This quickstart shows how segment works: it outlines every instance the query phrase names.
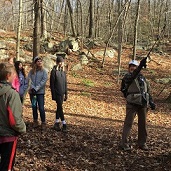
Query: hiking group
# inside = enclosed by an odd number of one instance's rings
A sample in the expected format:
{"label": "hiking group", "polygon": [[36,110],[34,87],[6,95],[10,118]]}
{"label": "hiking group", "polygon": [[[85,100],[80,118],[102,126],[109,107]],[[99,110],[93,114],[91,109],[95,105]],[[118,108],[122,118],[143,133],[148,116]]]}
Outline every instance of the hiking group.
{"label": "hiking group", "polygon": [[[39,126],[38,117],[38,111],[39,109],[41,124],[41,129],[43,132],[46,128],[46,116],[44,107],[45,89],[46,83],[48,79],[48,74],[47,70],[43,66],[43,62],[41,57],[35,57],[33,61],[33,66],[26,77],[25,71],[23,65],[21,61],[14,61],[10,58],[7,63],[0,63],[0,171],[10,171],[13,169],[15,158],[16,153],[17,141],[19,135],[26,132],[26,126],[23,119],[22,113],[22,109],[24,102],[25,96],[28,90],[29,95],[32,108],[33,120],[33,128],[37,128]],[[53,127],[56,131],[60,131],[67,132],[67,128],[63,110],[63,101],[67,101],[67,87],[66,74],[64,64],[64,60],[61,56],[57,56],[56,63],[51,72],[50,77],[50,87],[52,95],[52,100],[56,101],[57,107],[56,114],[55,123]],[[61,119],[62,125],[59,124]]]}
{"label": "hiking group", "polygon": [[[0,63],[0,156],[1,154],[0,167],[0,171],[7,171],[12,170],[15,158],[17,141],[19,135],[26,132],[26,126],[22,117],[22,108],[27,90],[30,96],[30,100],[32,108],[33,120],[33,128],[39,127],[38,114],[39,109],[41,124],[41,129],[43,132],[46,128],[46,116],[44,107],[45,103],[45,89],[48,78],[48,72],[43,66],[42,58],[37,56],[33,61],[33,66],[26,77],[23,65],[21,61],[15,61],[14,63],[9,60],[8,63]],[[128,67],[128,73],[123,77],[121,85],[121,90],[126,100],[126,115],[123,130],[121,143],[120,145],[123,150],[128,151],[132,148],[128,141],[129,135],[136,113],[138,117],[138,147],[143,150],[148,150],[148,147],[146,143],[147,138],[146,121],[148,107],[149,105],[153,111],[155,108],[155,104],[150,93],[149,83],[140,71],[144,67],[146,67],[146,62],[147,58],[143,58],[140,62],[140,64],[135,60],[130,60]],[[52,69],[50,73],[50,87],[52,98],[56,103],[56,113],[55,122],[53,126],[54,130],[59,131],[68,132],[63,110],[63,102],[67,100],[68,96],[67,91],[67,79],[65,70],[63,57],[57,55],[56,64]]]}

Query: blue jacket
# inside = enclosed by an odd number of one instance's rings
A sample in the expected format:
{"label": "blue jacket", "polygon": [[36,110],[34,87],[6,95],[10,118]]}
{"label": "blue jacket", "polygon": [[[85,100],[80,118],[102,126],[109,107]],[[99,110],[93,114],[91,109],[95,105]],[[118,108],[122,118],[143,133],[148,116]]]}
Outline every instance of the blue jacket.
{"label": "blue jacket", "polygon": [[20,95],[22,98],[28,86],[28,79],[24,77],[24,76],[20,70],[19,75],[19,81],[20,83],[19,92]]}
{"label": "blue jacket", "polygon": [[36,90],[36,94],[45,94],[45,86],[48,78],[48,74],[46,70],[44,68],[40,70],[38,70],[34,73],[33,74],[31,69],[28,74],[28,79],[30,82],[30,89],[34,88]]}

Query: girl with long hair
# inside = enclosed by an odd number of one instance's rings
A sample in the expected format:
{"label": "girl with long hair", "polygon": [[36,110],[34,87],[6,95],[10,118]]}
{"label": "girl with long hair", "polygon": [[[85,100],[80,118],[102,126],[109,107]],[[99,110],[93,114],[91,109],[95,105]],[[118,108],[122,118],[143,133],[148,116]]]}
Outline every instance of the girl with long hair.
{"label": "girl with long hair", "polygon": [[26,93],[26,92],[28,85],[28,79],[26,77],[25,70],[23,66],[23,63],[20,61],[16,61],[14,64],[17,75],[19,79],[20,86],[19,87],[19,93],[22,104],[23,103]]}

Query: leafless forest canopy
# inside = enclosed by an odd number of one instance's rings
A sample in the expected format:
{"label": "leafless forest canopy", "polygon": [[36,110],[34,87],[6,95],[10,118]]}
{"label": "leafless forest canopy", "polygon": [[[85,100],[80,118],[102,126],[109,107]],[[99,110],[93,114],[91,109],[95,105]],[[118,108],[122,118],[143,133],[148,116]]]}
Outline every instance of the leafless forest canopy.
{"label": "leafless forest canopy", "polygon": [[[132,43],[134,34],[134,24],[136,19],[137,3],[138,0],[70,0],[22,0],[22,10],[21,27],[21,31],[27,30],[31,31],[34,27],[34,4],[39,2],[41,10],[41,16],[43,24],[44,30],[48,33],[58,32],[62,33],[66,35],[72,35],[74,30],[76,36],[81,36],[86,37],[90,36],[90,26],[93,30],[91,36],[94,38],[101,38],[107,41],[113,30],[112,41],[113,42],[117,41],[118,33],[117,20],[119,16],[121,17],[123,33],[123,43]],[[157,36],[163,35],[167,39],[169,39],[171,34],[171,0],[140,0],[139,22],[138,27],[138,33],[137,40],[140,42],[157,40]],[[0,0],[0,14],[1,12],[0,21],[1,22],[0,29],[10,31],[17,31],[19,14],[19,0]]]}

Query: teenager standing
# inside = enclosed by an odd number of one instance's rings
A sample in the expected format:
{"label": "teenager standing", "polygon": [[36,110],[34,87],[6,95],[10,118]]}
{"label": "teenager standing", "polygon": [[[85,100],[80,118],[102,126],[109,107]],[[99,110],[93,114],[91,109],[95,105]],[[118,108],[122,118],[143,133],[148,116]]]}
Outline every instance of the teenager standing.
{"label": "teenager standing", "polygon": [[62,131],[65,132],[67,131],[66,121],[65,121],[63,109],[63,101],[66,101],[67,99],[67,81],[65,69],[64,64],[64,60],[61,56],[57,56],[56,63],[56,64],[53,68],[50,75],[50,86],[52,98],[52,100],[56,101],[57,107],[56,114],[56,118],[54,126],[54,128],[56,131],[60,131],[61,130],[60,123],[60,119],[62,123]]}
{"label": "teenager standing", "polygon": [[23,103],[24,97],[25,93],[26,95],[26,90],[28,86],[28,79],[26,77],[25,70],[21,61],[16,61],[14,64],[17,75],[19,79],[19,86],[20,84],[19,89],[19,93],[22,104]]}
{"label": "teenager standing", "polygon": [[30,82],[30,91],[29,89],[30,99],[32,104],[33,118],[33,127],[35,128],[39,126],[38,117],[38,110],[39,108],[41,123],[41,129],[44,130],[46,126],[46,121],[44,105],[45,89],[46,83],[48,78],[48,74],[46,70],[43,66],[42,62],[42,58],[37,56],[37,57],[34,58],[34,62],[33,67],[29,72],[28,75],[28,79]]}
{"label": "teenager standing", "polygon": [[6,63],[0,63],[0,154],[1,158],[0,163],[0,171],[12,171],[15,160],[16,151],[18,135],[19,135],[26,132],[26,127],[24,122],[22,118],[22,106],[19,95],[14,89],[11,85],[16,76],[15,69],[13,65],[14,64]]}

